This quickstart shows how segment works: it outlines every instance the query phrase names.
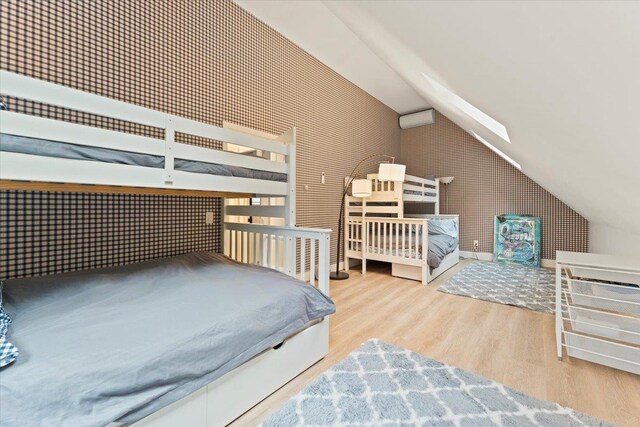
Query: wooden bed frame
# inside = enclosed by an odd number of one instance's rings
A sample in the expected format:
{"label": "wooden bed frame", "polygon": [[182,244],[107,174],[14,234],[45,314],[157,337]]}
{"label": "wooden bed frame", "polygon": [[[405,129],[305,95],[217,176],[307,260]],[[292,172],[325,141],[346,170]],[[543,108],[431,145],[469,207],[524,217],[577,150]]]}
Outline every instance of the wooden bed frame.
{"label": "wooden bed frame", "polygon": [[[161,129],[165,132],[163,140],[8,111],[0,111],[0,133],[164,157],[164,169],[24,154],[2,151],[0,155],[0,188],[16,190],[93,192],[135,194],[163,194],[229,198],[270,197],[282,203],[269,206],[225,206],[224,219],[229,215],[271,217],[282,219],[283,227],[222,221],[224,254],[237,261],[274,269],[297,278],[329,295],[329,248],[330,230],[295,227],[296,209],[296,133],[294,127],[274,140],[210,125],[5,71],[0,71],[0,94]],[[218,426],[229,423],[326,355],[329,341],[328,319],[324,319],[294,334],[275,348],[264,352],[198,391],[133,424],[154,427],[185,425],[197,427]],[[173,169],[176,158],[234,166],[286,174],[287,182],[187,172]],[[176,132],[209,139],[258,151],[260,156],[250,156],[222,149],[206,148],[175,142]],[[121,425],[115,421],[109,425]]]}
{"label": "wooden bed frame", "polygon": [[[392,263],[392,275],[418,281],[425,285],[459,262],[459,247],[444,257],[438,268],[432,270],[427,264],[426,250],[422,257],[419,248],[428,248],[428,221],[434,219],[453,219],[459,224],[459,215],[439,215],[439,179],[430,179],[407,175],[402,185],[398,183],[378,181],[377,174],[369,174],[366,178],[372,181],[372,195],[367,198],[358,198],[347,195],[345,202],[344,264],[348,267],[351,259],[361,260],[362,274],[366,273],[367,259]],[[405,203],[429,203],[434,205],[434,214],[405,215],[404,211]],[[418,240],[412,236],[422,236]]]}

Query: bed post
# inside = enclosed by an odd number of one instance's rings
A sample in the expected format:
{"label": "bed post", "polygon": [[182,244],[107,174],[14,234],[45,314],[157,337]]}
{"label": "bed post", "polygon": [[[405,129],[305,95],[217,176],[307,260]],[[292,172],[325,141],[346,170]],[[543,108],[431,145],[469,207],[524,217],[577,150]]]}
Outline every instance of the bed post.
{"label": "bed post", "polygon": [[361,266],[363,275],[366,274],[368,249],[369,241],[368,237],[369,231],[369,226],[365,220],[365,216],[363,214],[361,225],[361,232],[362,230],[361,238],[362,242],[361,243],[361,259],[362,261]]}
{"label": "bed post", "polygon": [[[296,128],[293,127],[278,137],[277,139],[287,144],[287,156],[286,160],[287,168],[287,196],[285,199],[285,225],[291,227],[296,227],[296,156],[297,152],[296,141]],[[296,247],[297,249],[296,239],[286,239],[285,243],[285,261],[285,269],[287,274],[296,276],[297,268],[297,256]]]}
{"label": "bed post", "polygon": [[228,255],[226,248],[227,242],[225,238],[226,230],[225,219],[226,221],[226,207],[227,201],[226,197],[221,199],[222,204],[221,208],[220,227],[220,245],[221,245],[220,249],[223,255]]}
{"label": "bed post", "polygon": [[440,204],[440,179],[436,177],[435,181],[436,183],[435,187],[436,197],[436,201],[434,205],[434,214],[439,216],[440,212],[440,208],[439,210]]}
{"label": "bed post", "polygon": [[173,178],[174,164],[174,153],[173,153],[175,142],[175,124],[173,119],[170,115],[166,115],[165,122],[165,141],[164,164],[164,182],[168,184],[173,184],[174,176]]}
{"label": "bed post", "polygon": [[563,353],[562,344],[562,330],[563,326],[562,311],[562,265],[558,258],[558,251],[556,254],[556,290],[555,319],[556,343],[557,356],[558,360],[562,360]]}
{"label": "bed post", "polygon": [[423,285],[427,285],[429,280],[429,267],[427,261],[428,255],[428,247],[428,218],[427,220],[423,220],[421,226],[422,230],[422,245],[421,268],[421,281]]}
{"label": "bed post", "polygon": [[287,190],[285,220],[285,224],[292,227],[296,225],[296,128],[294,127],[282,135],[277,139],[287,143]]}
{"label": "bed post", "polygon": [[330,293],[329,281],[330,257],[330,232],[322,233],[318,238],[318,259],[319,263],[318,274],[318,289],[328,296]]}

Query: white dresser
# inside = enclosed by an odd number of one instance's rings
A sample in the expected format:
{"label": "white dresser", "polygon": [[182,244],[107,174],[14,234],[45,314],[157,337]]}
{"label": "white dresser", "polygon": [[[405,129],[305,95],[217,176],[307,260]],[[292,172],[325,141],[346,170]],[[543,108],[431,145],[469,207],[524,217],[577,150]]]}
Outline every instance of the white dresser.
{"label": "white dresser", "polygon": [[565,349],[567,355],[627,371],[640,375],[640,259],[627,257],[557,251],[556,256],[556,338],[558,359],[562,359]]}

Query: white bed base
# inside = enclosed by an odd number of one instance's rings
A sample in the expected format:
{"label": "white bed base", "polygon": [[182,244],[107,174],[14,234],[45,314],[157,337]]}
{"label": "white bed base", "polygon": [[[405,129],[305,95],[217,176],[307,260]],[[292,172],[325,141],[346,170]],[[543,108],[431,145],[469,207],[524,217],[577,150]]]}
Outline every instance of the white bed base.
{"label": "white bed base", "polygon": [[584,253],[578,253],[558,251],[556,255],[556,334],[557,358],[562,361],[564,348],[567,355],[640,375],[640,288],[601,283],[601,280],[640,285],[640,259]]}
{"label": "white bed base", "polygon": [[[164,139],[158,139],[7,111],[0,111],[0,133],[159,156],[164,157],[164,169],[5,152],[0,155],[0,179],[5,180],[166,189],[212,191],[270,197],[281,200],[281,206],[226,206],[223,215],[236,215],[243,218],[256,216],[282,218],[284,227],[234,223],[222,224],[224,254],[240,262],[268,267],[298,278],[329,295],[329,246],[330,230],[294,227],[296,215],[296,135],[294,127],[274,140],[218,127],[5,71],[0,69],[0,94],[156,128],[163,129]],[[328,319],[323,319],[289,338],[279,348],[266,351],[198,391],[135,423],[137,427],[166,427],[170,426],[215,427],[229,423],[326,355],[329,341]],[[193,173],[174,170],[175,158],[228,165],[287,174],[286,182]],[[244,147],[259,151],[260,156],[248,156],[236,152],[206,148],[175,142],[177,132]]]}
{"label": "white bed base", "polygon": [[[349,259],[360,259],[362,264],[362,274],[366,273],[368,259],[392,263],[392,275],[420,281],[425,285],[459,262],[459,247],[445,257],[438,268],[431,270],[427,264],[428,232],[428,221],[432,219],[445,218],[458,220],[459,215],[422,215],[418,218],[356,217],[349,217],[345,231],[345,265],[349,265]],[[424,256],[420,254],[422,247]]]}

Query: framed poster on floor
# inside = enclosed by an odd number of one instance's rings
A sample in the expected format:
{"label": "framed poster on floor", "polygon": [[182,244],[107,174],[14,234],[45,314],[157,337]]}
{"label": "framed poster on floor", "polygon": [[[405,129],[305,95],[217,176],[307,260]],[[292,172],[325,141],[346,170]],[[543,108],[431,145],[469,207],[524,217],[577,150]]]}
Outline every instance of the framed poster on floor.
{"label": "framed poster on floor", "polygon": [[533,267],[540,267],[540,218],[532,216],[508,214],[510,215],[495,216],[494,223],[494,261],[512,263]]}

